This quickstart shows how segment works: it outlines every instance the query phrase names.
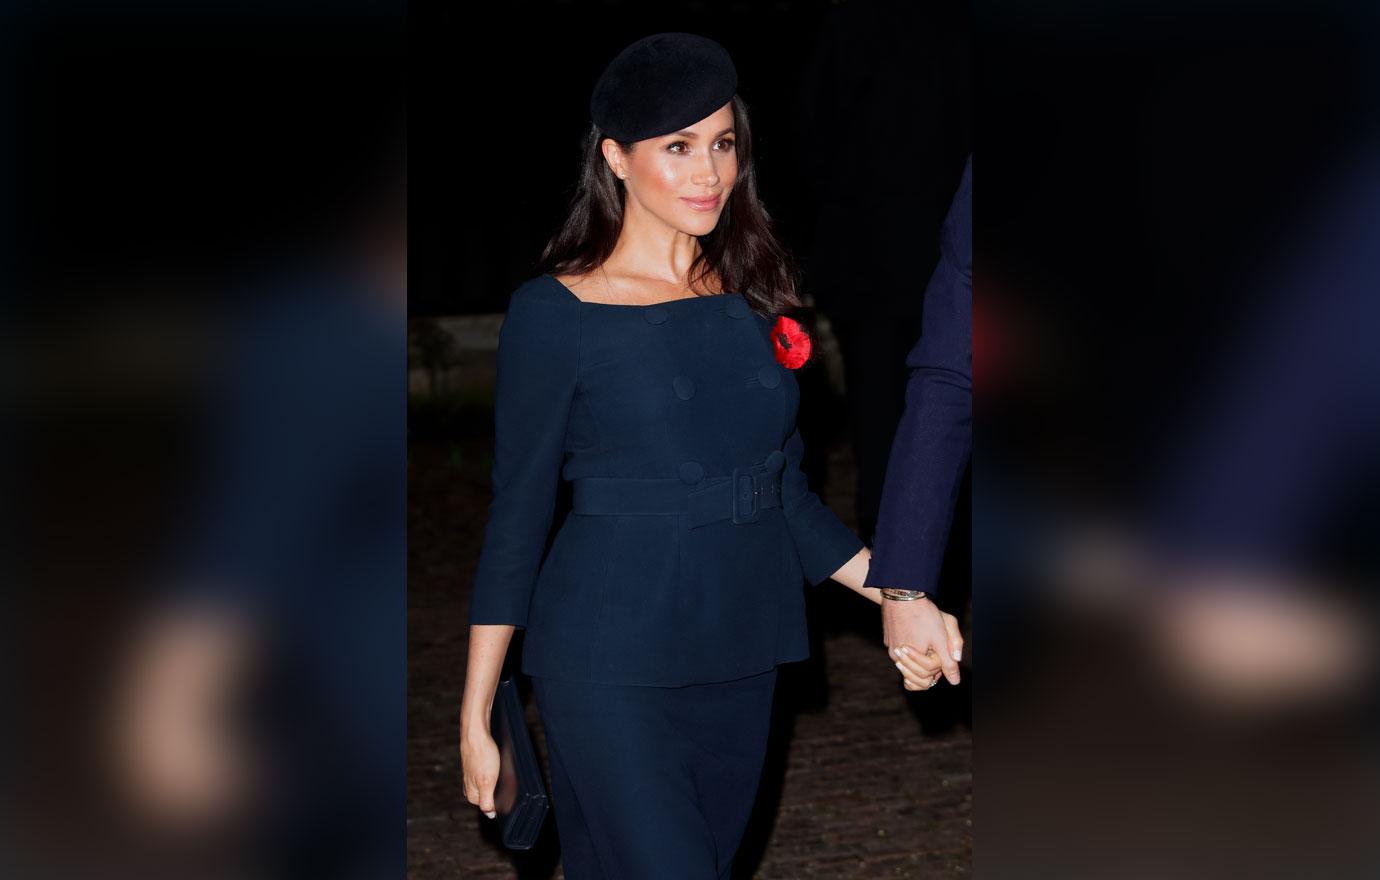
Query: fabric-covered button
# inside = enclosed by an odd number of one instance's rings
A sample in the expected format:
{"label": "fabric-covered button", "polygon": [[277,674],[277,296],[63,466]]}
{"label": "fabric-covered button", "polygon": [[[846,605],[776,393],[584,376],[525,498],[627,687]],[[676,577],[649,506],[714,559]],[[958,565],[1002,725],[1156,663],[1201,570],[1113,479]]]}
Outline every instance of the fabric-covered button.
{"label": "fabric-covered button", "polygon": [[643,315],[646,321],[652,324],[660,324],[666,321],[669,316],[669,312],[665,307],[659,306],[652,306],[644,311]]}
{"label": "fabric-covered button", "polygon": [[686,461],[679,466],[679,475],[681,480],[687,484],[695,484],[701,481],[704,475],[704,468],[698,461]]}
{"label": "fabric-covered button", "polygon": [[781,380],[780,368],[773,364],[768,364],[760,368],[758,372],[758,380],[765,388],[774,388],[778,386]]}
{"label": "fabric-covered button", "polygon": [[725,304],[725,311],[730,317],[737,318],[743,318],[748,316],[751,311],[750,307],[746,301],[737,296],[730,296]]}
{"label": "fabric-covered button", "polygon": [[676,394],[681,400],[688,400],[695,394],[695,385],[692,379],[688,376],[681,375],[674,378],[672,383]]}
{"label": "fabric-covered button", "polygon": [[775,472],[783,469],[785,464],[786,458],[785,454],[780,450],[773,450],[766,458],[764,464],[765,468],[770,472]]}

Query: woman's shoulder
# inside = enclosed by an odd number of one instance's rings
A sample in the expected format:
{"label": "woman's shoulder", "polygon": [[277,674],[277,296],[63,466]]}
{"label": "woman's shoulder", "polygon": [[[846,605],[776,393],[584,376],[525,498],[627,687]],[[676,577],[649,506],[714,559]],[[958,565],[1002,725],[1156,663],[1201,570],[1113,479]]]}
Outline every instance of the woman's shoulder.
{"label": "woman's shoulder", "polygon": [[536,276],[525,280],[511,291],[501,330],[501,337],[509,339],[525,339],[537,344],[552,346],[563,345],[568,341],[577,339],[580,316],[579,301],[561,289],[549,276]]}
{"label": "woman's shoulder", "polygon": [[525,279],[510,294],[511,305],[524,304],[549,304],[559,306],[567,306],[578,305],[579,300],[567,289],[551,275],[541,274]]}
{"label": "woman's shoulder", "polygon": [[548,274],[542,277],[552,281],[568,295],[581,300],[586,300],[590,294],[581,295],[575,291],[579,288],[586,288],[592,279],[591,275],[564,274],[556,275]]}

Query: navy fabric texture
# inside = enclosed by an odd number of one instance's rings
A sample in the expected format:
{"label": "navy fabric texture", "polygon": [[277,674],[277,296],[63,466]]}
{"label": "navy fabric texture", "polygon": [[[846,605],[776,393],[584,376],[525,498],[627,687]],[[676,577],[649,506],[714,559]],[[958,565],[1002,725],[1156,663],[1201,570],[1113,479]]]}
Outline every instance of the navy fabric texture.
{"label": "navy fabric texture", "polygon": [[674,688],[628,686],[533,677],[533,692],[546,730],[551,772],[552,806],[560,844],[563,871],[568,880],[703,880],[728,879],[754,804],[765,758],[777,672],[774,668],[743,679]]}
{"label": "navy fabric texture", "polygon": [[[526,629],[521,670],[530,675],[609,683],[674,686],[736,679],[809,656],[804,586],[821,584],[864,547],[863,542],[812,492],[800,467],[804,449],[796,424],[800,395],[795,375],[776,361],[769,333],[775,317],[756,313],[742,295],[734,292],[642,305],[585,302],[549,274],[524,281],[512,294],[498,347],[493,492],[468,618],[469,624],[510,624]],[[574,510],[565,517],[544,560],[560,479],[574,481],[574,498],[598,499],[597,514]]]}

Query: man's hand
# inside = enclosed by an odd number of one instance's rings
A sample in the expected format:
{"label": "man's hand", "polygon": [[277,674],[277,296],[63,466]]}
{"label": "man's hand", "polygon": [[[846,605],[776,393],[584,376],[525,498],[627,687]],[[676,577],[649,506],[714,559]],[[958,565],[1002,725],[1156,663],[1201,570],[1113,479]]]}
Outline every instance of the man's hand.
{"label": "man's hand", "polygon": [[963,642],[956,618],[952,615],[943,612],[926,597],[912,601],[881,600],[884,642],[890,648],[893,661],[903,660],[895,650],[907,645],[910,651],[919,650],[929,661],[938,660],[944,677],[955,686],[960,682],[959,664],[962,654]]}

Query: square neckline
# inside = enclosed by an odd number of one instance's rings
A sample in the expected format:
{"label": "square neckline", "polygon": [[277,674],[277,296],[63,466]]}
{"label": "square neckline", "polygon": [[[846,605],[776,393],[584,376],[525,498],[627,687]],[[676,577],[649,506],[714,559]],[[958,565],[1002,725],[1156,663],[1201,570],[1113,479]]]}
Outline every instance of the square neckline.
{"label": "square neckline", "polygon": [[592,306],[601,306],[615,308],[630,308],[634,309],[658,307],[689,300],[711,300],[722,297],[730,297],[736,295],[730,291],[717,294],[695,295],[645,304],[609,303],[594,301],[587,301],[580,298],[567,286],[549,273],[543,273],[542,277],[546,278],[579,303]]}

